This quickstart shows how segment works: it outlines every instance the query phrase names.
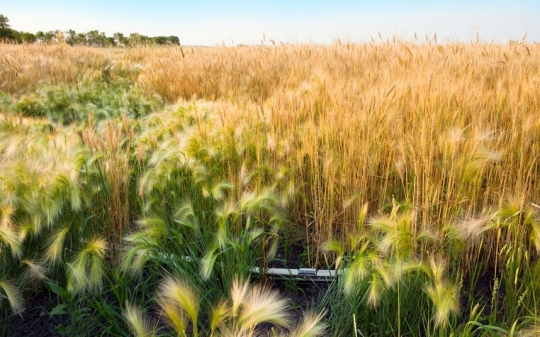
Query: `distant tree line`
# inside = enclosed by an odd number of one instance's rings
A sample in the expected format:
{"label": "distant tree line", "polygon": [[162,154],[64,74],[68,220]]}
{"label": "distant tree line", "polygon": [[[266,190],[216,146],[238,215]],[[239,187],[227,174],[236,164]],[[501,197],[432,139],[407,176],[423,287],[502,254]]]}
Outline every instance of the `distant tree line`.
{"label": "distant tree line", "polygon": [[8,41],[18,43],[33,43],[37,42],[46,43],[66,43],[72,45],[82,45],[98,47],[116,46],[118,47],[155,44],[160,45],[179,45],[181,40],[176,36],[161,36],[151,37],[135,33],[130,34],[126,36],[118,31],[111,37],[106,36],[105,33],[98,30],[93,30],[82,33],[78,33],[71,29],[67,31],[63,32],[59,30],[46,32],[40,31],[34,34],[28,32],[18,31],[10,27],[8,18],[0,13],[0,40]]}

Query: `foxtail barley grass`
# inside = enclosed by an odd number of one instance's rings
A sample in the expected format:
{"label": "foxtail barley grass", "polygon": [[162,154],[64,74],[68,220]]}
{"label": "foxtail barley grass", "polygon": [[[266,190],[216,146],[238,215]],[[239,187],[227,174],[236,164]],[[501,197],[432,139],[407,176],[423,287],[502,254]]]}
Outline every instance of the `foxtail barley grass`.
{"label": "foxtail barley grass", "polygon": [[22,297],[20,291],[16,285],[14,285],[12,281],[3,278],[0,282],[0,288],[2,291],[2,300],[7,299],[14,313],[18,314],[22,312],[24,308],[24,302]]}
{"label": "foxtail barley grass", "polygon": [[159,299],[158,302],[170,324],[179,335],[186,335],[186,331],[188,324],[187,318],[191,319],[191,324],[193,331],[193,336],[198,336],[197,329],[200,302],[200,298],[196,289],[186,281],[178,279],[167,278],[162,282],[158,295]]}
{"label": "foxtail barley grass", "polygon": [[[208,335],[229,337],[238,336],[258,336],[276,334],[275,329],[270,330],[269,325],[277,328],[281,336],[322,336],[326,331],[325,325],[321,321],[324,314],[307,313],[297,327],[288,330],[292,322],[287,307],[287,301],[276,292],[258,285],[252,286],[249,282],[236,279],[231,283],[228,298],[223,299],[216,303],[210,303],[209,312],[209,328]],[[198,318],[202,300],[194,287],[181,279],[175,278],[167,278],[162,282],[158,295],[158,303],[162,309],[172,329],[180,336],[186,336],[188,327],[192,332],[193,337],[198,335]],[[125,315],[129,317],[133,331],[149,331],[148,327],[144,328],[142,316],[128,306]],[[192,321],[188,326],[187,317]]]}
{"label": "foxtail barley grass", "polygon": [[104,239],[96,238],[97,239],[90,240],[81,251],[76,253],[72,262],[67,263],[67,269],[68,283],[67,290],[75,294],[85,292],[87,289],[97,291],[101,289],[103,282],[103,276],[105,272],[105,261],[104,263],[107,243]]}
{"label": "foxtail barley grass", "polygon": [[141,311],[137,306],[133,306],[126,303],[124,314],[124,316],[128,322],[134,337],[153,337],[157,335],[154,330],[151,326],[149,322],[143,317]]}

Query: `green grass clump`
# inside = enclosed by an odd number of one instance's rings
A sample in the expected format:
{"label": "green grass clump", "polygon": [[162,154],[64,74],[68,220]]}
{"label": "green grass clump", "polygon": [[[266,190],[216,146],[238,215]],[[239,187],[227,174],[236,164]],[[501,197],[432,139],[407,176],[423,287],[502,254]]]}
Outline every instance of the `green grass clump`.
{"label": "green grass clump", "polygon": [[91,113],[95,121],[100,121],[125,115],[132,118],[137,118],[145,116],[154,111],[161,109],[163,105],[162,100],[156,96],[146,97],[142,91],[124,79],[109,83],[105,82],[81,82],[74,86],[46,87],[31,95],[24,95],[12,105],[12,109],[26,117],[45,118],[51,122],[65,125],[73,123],[80,123],[87,120]]}

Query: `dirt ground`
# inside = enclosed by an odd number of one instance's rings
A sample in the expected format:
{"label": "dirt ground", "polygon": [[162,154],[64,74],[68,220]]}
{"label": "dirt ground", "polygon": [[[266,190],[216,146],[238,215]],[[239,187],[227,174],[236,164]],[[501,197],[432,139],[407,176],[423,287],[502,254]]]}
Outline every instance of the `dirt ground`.
{"label": "dirt ground", "polygon": [[12,317],[7,335],[7,337],[24,337],[28,336],[33,337],[60,337],[61,335],[56,331],[61,322],[56,318],[50,317],[48,313],[49,313],[51,309],[48,298],[41,296],[37,296],[37,297],[28,301],[27,306],[22,315]]}

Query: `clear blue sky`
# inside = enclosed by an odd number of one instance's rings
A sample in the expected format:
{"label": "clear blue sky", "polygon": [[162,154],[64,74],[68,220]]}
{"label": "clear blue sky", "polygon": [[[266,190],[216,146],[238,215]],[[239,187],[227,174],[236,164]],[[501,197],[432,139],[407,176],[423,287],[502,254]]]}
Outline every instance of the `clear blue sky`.
{"label": "clear blue sky", "polygon": [[157,0],[150,1],[124,0],[0,0],[0,13],[9,18],[12,28],[30,32],[74,29],[77,33],[97,29],[110,36],[117,31],[126,34],[135,32],[150,36],[166,35],[177,35],[183,45],[260,44],[264,34],[267,42],[271,39],[288,43],[331,43],[339,38],[343,41],[361,42],[378,37],[378,31],[385,37],[395,36],[401,39],[412,39],[415,33],[422,37],[436,33],[439,41],[472,41],[478,32],[482,40],[505,43],[510,39],[519,40],[527,32],[527,41],[540,41],[540,0],[448,1],[401,1],[381,0],[377,1],[313,0],[236,1],[198,0],[189,1]]}

